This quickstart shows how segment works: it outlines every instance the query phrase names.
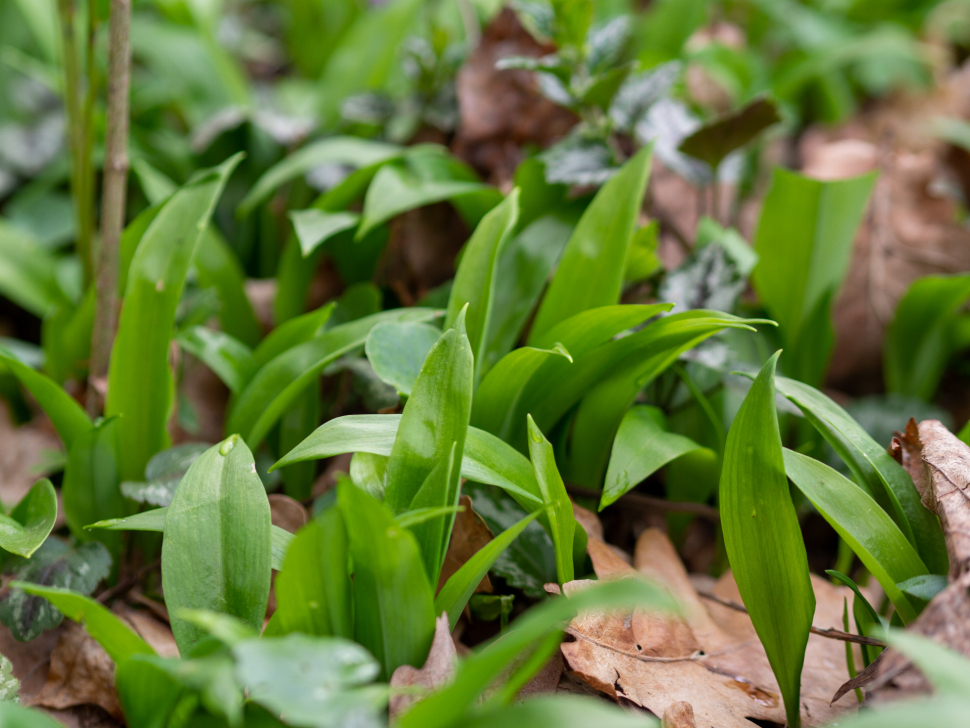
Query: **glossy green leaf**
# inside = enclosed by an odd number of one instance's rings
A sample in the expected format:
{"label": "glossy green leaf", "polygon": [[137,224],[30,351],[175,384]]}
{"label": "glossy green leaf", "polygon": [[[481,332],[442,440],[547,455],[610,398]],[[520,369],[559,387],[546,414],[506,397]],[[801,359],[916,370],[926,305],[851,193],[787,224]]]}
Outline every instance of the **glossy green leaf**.
{"label": "glossy green leaf", "polygon": [[600,510],[613,503],[621,496],[631,490],[647,477],[668,463],[685,454],[700,449],[700,445],[689,438],[667,431],[657,420],[655,407],[637,406],[630,409],[622,420],[614,441],[602,496],[599,505]]}
{"label": "glossy green leaf", "polygon": [[176,310],[191,260],[227,179],[242,157],[237,154],[215,169],[201,172],[167,201],[144,233],[132,260],[108,376],[108,392],[105,410],[107,415],[124,415],[125,426],[118,433],[119,471],[122,479],[139,480],[150,457],[169,444],[165,426],[173,396],[173,383],[168,361],[168,353]]}
{"label": "glossy green leaf", "polygon": [[504,728],[533,728],[540,725],[561,728],[588,728],[592,726],[608,726],[612,728],[658,728],[660,723],[640,711],[634,712],[609,705],[594,698],[557,694],[530,698],[510,705],[485,709],[478,714],[474,713],[462,722],[463,728],[493,728],[498,725]]}
{"label": "glossy green leaf", "polygon": [[5,701],[0,703],[0,723],[6,728],[62,728],[62,725],[42,711],[21,706],[15,703]]}
{"label": "glossy green leaf", "polygon": [[293,403],[319,375],[327,365],[364,345],[371,328],[385,321],[427,321],[436,315],[435,311],[414,308],[387,311],[332,328],[308,341],[280,354],[260,369],[240,395],[228,421],[227,430],[239,432],[245,441],[255,446]]}
{"label": "glossy green leaf", "polygon": [[245,290],[245,273],[236,253],[211,223],[197,245],[194,263],[198,273],[199,285],[204,288],[216,288],[220,302],[219,319],[223,331],[249,347],[256,346],[263,334]]}
{"label": "glossy green leaf", "polygon": [[465,325],[475,362],[474,383],[477,387],[482,371],[482,358],[490,328],[497,285],[496,277],[503,249],[517,224],[519,207],[519,189],[515,187],[504,201],[485,216],[466,244],[451,289],[445,322],[445,328],[451,326],[466,306]]}
{"label": "glossy green leaf", "polygon": [[44,542],[52,530],[57,516],[57,498],[53,486],[48,479],[38,480],[8,515],[0,513],[0,549],[28,559]]}
{"label": "glossy green leaf", "polygon": [[276,611],[273,618],[281,634],[296,632],[322,636],[331,635],[348,638],[353,638],[353,619],[352,584],[348,570],[348,538],[345,524],[339,509],[330,508],[299,531],[289,548],[281,570],[275,580]]}
{"label": "glossy green leaf", "polygon": [[557,270],[539,308],[530,333],[529,344],[538,346],[548,332],[558,324],[581,312],[618,303],[623,284],[625,261],[642,203],[650,170],[652,147],[645,147],[634,156],[597,194],[578,223],[564,251]]}
{"label": "glossy green leaf", "polygon": [[453,630],[469,599],[494,562],[539,514],[537,510],[498,535],[478,551],[449,578],[436,597],[434,607],[435,614],[447,612],[449,620],[449,628]]}
{"label": "glossy green leaf", "polygon": [[117,459],[118,435],[120,425],[118,417],[100,422],[76,439],[69,451],[61,489],[65,518],[74,536],[81,541],[96,539],[103,542],[117,561],[121,551],[121,535],[108,533],[92,534],[84,530],[84,526],[96,521],[125,516],[126,508],[120,488]]}
{"label": "glossy green leaf", "polygon": [[56,258],[26,233],[0,219],[0,294],[36,316],[42,317],[64,297],[59,291],[55,275]]}
{"label": "glossy green leaf", "polygon": [[[50,586],[68,589],[86,595],[91,594],[102,580],[108,576],[111,568],[111,556],[103,545],[95,542],[84,544],[73,549],[56,538],[48,538],[29,560],[18,557],[8,558],[4,566],[4,572],[13,575],[16,580],[46,587]],[[21,642],[34,639],[45,629],[56,627],[62,620],[62,614],[43,598],[31,596],[19,589],[12,589],[0,601],[0,621],[9,628],[14,637]]]}
{"label": "glossy green leaf", "polygon": [[328,212],[313,208],[305,210],[294,211],[289,214],[304,258],[308,257],[321,245],[339,233],[355,228],[360,220],[360,215],[352,212]]}
{"label": "glossy green leaf", "polygon": [[741,595],[781,690],[789,725],[796,727],[800,724],[799,701],[802,666],[815,607],[815,598],[809,574],[806,550],[789,492],[775,405],[774,373],[780,351],[764,366],[748,393],[729,431],[725,448],[720,486],[720,513],[727,555]]}
{"label": "glossy green leaf", "polygon": [[255,373],[257,366],[251,350],[245,344],[226,333],[201,326],[193,326],[179,333],[176,339],[180,347],[206,364],[233,393],[238,393],[244,385]]}
{"label": "glossy green leaf", "polygon": [[52,604],[66,617],[82,624],[90,635],[98,642],[117,665],[136,654],[155,654],[154,650],[123,621],[99,602],[89,597],[67,589],[41,586],[24,582],[13,582],[11,586],[34,596],[42,597]]}
{"label": "glossy green leaf", "polygon": [[780,334],[787,350],[788,371],[796,379],[818,387],[827,368],[834,341],[830,310],[834,297],[847,273],[853,240],[875,182],[875,173],[838,181],[817,181],[783,169],[776,169],[771,188],[764,202],[755,242],[759,261],[752,274],[752,282],[770,315],[780,326]]}
{"label": "glossy green leaf", "polygon": [[910,578],[896,585],[904,594],[928,602],[940,592],[948,586],[949,580],[945,576],[934,574],[928,574]]}
{"label": "glossy green leaf", "polygon": [[258,368],[264,367],[275,358],[296,346],[308,341],[321,333],[333,315],[335,308],[335,303],[330,303],[319,308],[288,320],[282,323],[270,332],[256,348],[252,353]]}
{"label": "glossy green leaf", "polygon": [[909,598],[897,587],[898,583],[926,573],[926,568],[917,553],[890,518],[871,497],[846,478],[828,466],[809,457],[786,449],[784,453],[785,470],[788,476],[829,523],[849,545],[866,567],[880,583],[906,624],[917,616],[918,610]]}
{"label": "glossy green leaf", "polygon": [[115,685],[120,703],[128,724],[142,726],[146,728],[167,728],[169,720],[183,692],[182,686],[165,670],[158,665],[155,658],[135,655],[116,666],[115,675]]}
{"label": "glossy green leaf", "polygon": [[460,487],[459,464],[456,468],[456,456],[458,443],[454,442],[447,456],[438,461],[417,490],[408,510],[396,516],[398,524],[409,528],[417,541],[429,583],[437,583],[448,546],[456,513]]}
{"label": "glossy green leaf", "polygon": [[326,164],[343,164],[364,167],[391,159],[399,155],[402,150],[399,146],[353,137],[337,136],[320,140],[286,156],[283,160],[262,175],[237,208],[238,215],[244,216],[268,199],[278,187],[309,172],[313,168]]}
{"label": "glossy green leaf", "polygon": [[909,475],[887,452],[885,448],[873,440],[846,411],[821,392],[807,385],[787,378],[776,377],[778,391],[799,407],[811,423],[823,436],[850,469],[857,483],[867,491],[893,520],[917,551],[923,561],[932,573],[947,574],[949,563],[942,532],[937,517],[922,505],[919,495]]}
{"label": "glossy green leaf", "polygon": [[887,391],[931,400],[935,394],[950,358],[955,353],[952,332],[956,313],[970,297],[970,275],[928,276],[914,282],[898,304],[895,315],[887,330],[883,360]]}
{"label": "glossy green leaf", "polygon": [[368,650],[380,662],[382,679],[388,679],[396,668],[404,664],[423,664],[431,644],[434,628],[433,594],[425,573],[416,541],[408,530],[397,525],[388,509],[352,484],[345,482],[338,486],[338,503],[347,526],[353,570],[353,580],[355,599],[355,640]]}
{"label": "glossy green leaf", "polygon": [[706,124],[686,138],[679,146],[679,151],[705,162],[715,171],[723,160],[732,152],[746,145],[752,141],[767,128],[781,121],[777,105],[770,98],[760,97],[742,107]]}
{"label": "glossy green leaf", "polygon": [[441,330],[428,324],[408,322],[387,322],[378,325],[373,328],[367,338],[365,350],[369,362],[380,379],[396,388],[401,394],[410,395],[415,382],[428,354],[441,335]]}
{"label": "glossy green leaf", "polygon": [[528,419],[529,439],[529,451],[534,473],[547,509],[545,513],[556,554],[557,576],[560,584],[574,580],[573,545],[577,526],[573,513],[572,503],[566,491],[565,486],[557,468],[552,446],[529,415]]}
{"label": "glossy green leaf", "polygon": [[236,616],[257,629],[261,628],[269,595],[272,557],[270,508],[250,451],[236,435],[209,450],[192,464],[180,484],[165,519],[162,553],[162,576],[167,607],[172,618],[172,626],[180,652],[185,656],[203,635],[199,628],[177,616],[180,609],[207,609]]}
{"label": "glossy green leaf", "polygon": [[0,348],[0,363],[7,368],[30,393],[50,419],[68,451],[78,437],[92,428],[92,424],[81,405],[55,382],[45,375],[33,370]]}

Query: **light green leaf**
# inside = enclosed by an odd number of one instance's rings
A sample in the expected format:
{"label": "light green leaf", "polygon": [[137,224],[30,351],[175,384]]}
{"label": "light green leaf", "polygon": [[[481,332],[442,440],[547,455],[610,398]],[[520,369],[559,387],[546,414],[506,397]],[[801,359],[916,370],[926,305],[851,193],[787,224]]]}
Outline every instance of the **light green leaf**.
{"label": "light green leaf", "polygon": [[59,290],[55,275],[57,258],[27,234],[0,219],[0,294],[36,316],[43,317],[55,304],[64,300],[64,295]]}
{"label": "light green leaf", "polygon": [[116,666],[115,677],[115,685],[120,703],[128,724],[132,726],[137,725],[146,728],[167,728],[170,717],[183,693],[183,688],[167,671],[157,664],[159,658],[135,655]]}
{"label": "light green leaf", "polygon": [[634,712],[609,705],[599,699],[563,694],[556,694],[529,698],[512,704],[485,710],[478,714],[474,713],[461,723],[464,728],[493,728],[498,725],[504,728],[533,728],[537,726],[555,726],[559,728],[588,728],[592,726],[608,726],[612,728],[659,728],[660,723],[640,711]]}
{"label": "light green leaf", "polygon": [[57,498],[53,486],[49,480],[43,479],[36,482],[9,515],[0,513],[0,548],[6,551],[29,559],[44,542],[52,530],[57,516]]}
{"label": "light green leaf", "polygon": [[287,320],[271,331],[260,343],[252,353],[258,367],[264,367],[275,358],[298,345],[308,341],[321,333],[332,317],[335,309],[335,303],[331,302],[314,310]]}
{"label": "light green leaf", "polygon": [[141,478],[149,458],[169,444],[165,427],[173,396],[173,382],[168,363],[169,342],[172,336],[176,310],[191,260],[227,179],[242,157],[237,154],[218,167],[199,173],[167,201],[142,236],[131,263],[117,335],[112,352],[105,410],[107,415],[123,415],[125,424],[118,432],[119,471],[122,479],[135,480]]}
{"label": "light green leaf", "polygon": [[238,617],[258,630],[262,625],[270,589],[271,563],[271,530],[270,509],[250,451],[236,435],[209,450],[192,464],[179,486],[165,519],[162,553],[162,579],[174,634],[181,654],[185,656],[204,634],[198,627],[179,617],[179,609],[206,609]]}
{"label": "light green leaf", "polygon": [[921,600],[928,602],[940,592],[948,586],[949,582],[946,576],[934,574],[929,574],[911,578],[896,585],[903,593]]}
{"label": "light green leaf", "polygon": [[793,378],[815,386],[819,385],[827,368],[834,341],[830,310],[833,300],[847,272],[854,237],[876,179],[875,173],[837,181],[817,181],[783,169],[775,169],[772,186],[764,202],[755,242],[759,261],[753,272],[752,282],[771,317],[779,324]]}
{"label": "light green leaf", "polygon": [[0,723],[6,728],[62,728],[61,724],[57,722],[41,711],[24,707],[14,703],[6,702],[0,702]]}
{"label": "light green leaf", "polygon": [[802,666],[815,608],[815,598],[809,574],[806,551],[787,483],[775,405],[774,374],[779,352],[769,360],[750,389],[729,431],[725,448],[720,486],[720,512],[726,550],[741,596],[764,648],[783,697],[789,725],[795,728],[800,724],[799,703]]}
{"label": "light green leaf", "polygon": [[245,291],[245,273],[236,253],[211,222],[198,244],[194,260],[200,287],[217,289],[220,302],[219,319],[223,331],[250,347],[256,346],[262,336],[262,330]]}
{"label": "light green leaf", "polygon": [[233,393],[238,393],[244,385],[255,373],[257,366],[251,350],[242,342],[226,333],[201,326],[193,326],[180,332],[176,339],[180,347],[206,364]]}
{"label": "light green leaf", "polygon": [[576,523],[573,513],[572,504],[556,465],[552,446],[529,415],[528,419],[529,437],[529,451],[535,476],[546,507],[545,515],[547,519],[556,554],[557,575],[560,584],[574,580],[573,545],[576,529]]}
{"label": "light green leaf", "polygon": [[655,407],[637,406],[628,410],[621,423],[614,441],[599,510],[613,503],[621,496],[632,489],[644,479],[668,463],[685,454],[701,449],[700,445],[687,437],[666,431],[657,420]]}
{"label": "light green leaf", "polygon": [[446,458],[440,460],[426,477],[413,498],[408,510],[395,516],[399,525],[409,528],[417,541],[429,582],[437,584],[448,546],[454,521],[458,508],[460,481],[455,461],[458,443],[454,442]]}
{"label": "light green leaf", "polygon": [[578,223],[564,251],[557,271],[542,301],[531,330],[529,340],[530,345],[541,346],[540,342],[553,327],[581,312],[618,303],[623,284],[626,258],[643,199],[650,170],[652,147],[645,147],[636,154],[597,194]]}
{"label": "light green leaf", "polygon": [[934,696],[925,700],[895,701],[860,712],[856,716],[838,721],[839,728],[912,728],[916,726],[957,726],[966,721],[966,716],[970,711],[970,700],[964,698]]}
{"label": "light green leaf", "polygon": [[127,509],[121,493],[118,472],[117,455],[119,424],[118,417],[102,421],[77,438],[69,451],[61,490],[66,521],[73,535],[80,541],[95,539],[103,542],[116,561],[121,552],[121,540],[119,534],[92,534],[84,531],[84,526],[95,521],[124,516]]}
{"label": "light green leaf", "polygon": [[365,351],[368,359],[375,372],[381,380],[395,387],[401,394],[410,395],[415,382],[428,354],[441,335],[441,330],[428,324],[408,322],[385,322],[374,327],[366,339]]}
{"label": "light green leaf", "polygon": [[328,212],[314,208],[290,212],[290,217],[304,258],[308,257],[320,246],[336,234],[356,227],[360,220],[360,215],[352,212]]}
{"label": "light green leaf", "polygon": [[918,609],[898,587],[898,583],[926,573],[926,568],[915,550],[888,516],[871,497],[839,473],[826,465],[811,458],[786,449],[783,453],[786,473],[792,481],[847,543],[882,586],[904,622],[908,623],[918,615]]}

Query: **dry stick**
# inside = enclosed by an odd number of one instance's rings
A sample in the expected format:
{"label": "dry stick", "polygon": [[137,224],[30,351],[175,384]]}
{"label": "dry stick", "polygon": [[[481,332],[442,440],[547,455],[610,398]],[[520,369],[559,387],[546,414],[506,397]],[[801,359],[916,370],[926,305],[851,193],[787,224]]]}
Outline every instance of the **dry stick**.
{"label": "dry stick", "polygon": [[[617,502],[636,507],[672,512],[687,513],[693,514],[718,523],[720,519],[719,511],[714,507],[700,503],[670,501],[662,498],[653,497],[635,493],[626,493],[619,498]],[[567,483],[566,488],[571,495],[599,500],[603,492],[572,485]]]}
{"label": "dry stick", "polygon": [[[102,200],[100,246],[97,264],[96,295],[96,307],[89,378],[95,381],[102,380],[107,374],[111,351],[117,326],[118,310],[119,247],[124,221],[128,169],[129,97],[131,51],[130,36],[131,0],[111,0],[108,79],[107,84],[107,115]],[[89,386],[87,396],[87,411],[94,417],[99,411],[99,394],[96,386]]]}
{"label": "dry stick", "polygon": [[[103,592],[97,597],[97,601],[103,604],[117,596],[126,593],[136,585],[142,578],[155,569],[160,567],[161,563],[161,559],[157,559],[152,562],[143,566],[133,574],[119,581],[115,586],[108,589]],[[128,2],[131,0],[124,0],[123,1]]]}
{"label": "dry stick", "polygon": [[[856,635],[838,630],[832,629],[823,629],[812,626],[809,631],[813,634],[827,638],[847,642],[879,647],[887,647],[887,643],[877,639]],[[747,610],[743,605],[708,592],[698,592],[699,596],[731,609],[747,614]]]}

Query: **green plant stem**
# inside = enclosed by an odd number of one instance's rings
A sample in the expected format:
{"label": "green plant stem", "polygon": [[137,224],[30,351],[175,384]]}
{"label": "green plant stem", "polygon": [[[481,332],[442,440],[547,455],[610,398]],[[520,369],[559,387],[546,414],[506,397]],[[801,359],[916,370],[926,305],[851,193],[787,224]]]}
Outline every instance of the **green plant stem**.
{"label": "green plant stem", "polygon": [[671,368],[683,382],[690,392],[708,419],[712,426],[718,439],[719,447],[719,451],[723,454],[726,438],[726,433],[722,421],[717,415],[708,399],[685,370],[678,364],[673,364]]}
{"label": "green plant stem", "polygon": [[[111,5],[107,91],[107,111],[101,218],[101,230],[96,272],[96,306],[89,377],[96,380],[106,378],[118,320],[119,245],[124,224],[127,180],[129,165],[128,153],[130,66],[131,57],[130,34],[131,0],[112,0]],[[88,389],[87,408],[90,415],[95,416],[100,408],[98,389],[92,386]]]}

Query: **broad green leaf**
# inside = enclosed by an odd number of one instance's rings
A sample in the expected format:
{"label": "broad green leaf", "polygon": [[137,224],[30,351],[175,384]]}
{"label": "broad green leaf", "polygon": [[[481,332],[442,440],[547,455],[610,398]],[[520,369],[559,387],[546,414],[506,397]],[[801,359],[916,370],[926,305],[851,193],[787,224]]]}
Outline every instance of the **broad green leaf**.
{"label": "broad green leaf", "polygon": [[155,654],[154,650],[123,621],[99,602],[69,589],[40,586],[24,582],[12,582],[10,587],[22,590],[28,594],[45,599],[56,607],[67,618],[83,624],[86,630],[105,650],[115,664],[119,665],[130,657],[137,654]]}
{"label": "broad green leaf", "polygon": [[965,698],[970,690],[970,662],[965,655],[917,633],[892,628],[886,635],[889,646],[901,652],[913,662],[924,674],[936,690],[943,696]]}
{"label": "broad green leaf", "polygon": [[[645,582],[633,578],[598,583],[567,598],[547,600],[519,617],[505,633],[475,652],[462,662],[453,683],[418,703],[398,721],[400,728],[447,728],[460,724],[488,686],[518,658],[544,640],[561,633],[571,618],[587,609],[669,609],[673,606],[663,593]],[[535,665],[536,672],[543,665]]]}
{"label": "broad green leaf", "polygon": [[305,210],[294,211],[289,214],[304,258],[310,256],[317,248],[337,234],[355,228],[360,220],[360,215],[352,212],[328,212],[313,208]]}
{"label": "broad green leaf", "polygon": [[413,308],[387,311],[332,328],[308,341],[281,354],[260,369],[241,394],[230,416],[227,429],[241,434],[244,440],[255,446],[289,407],[328,364],[364,345],[371,328],[385,321],[426,321],[435,317],[435,311]]}
{"label": "broad green leaf", "polygon": [[428,354],[441,335],[441,330],[428,324],[408,322],[385,322],[374,327],[366,339],[365,351],[369,362],[380,379],[396,388],[401,394],[410,395],[415,382]]}
{"label": "broad green leaf", "polygon": [[81,406],[62,388],[47,376],[35,371],[0,348],[0,363],[7,368],[30,393],[50,419],[68,451],[78,437],[92,428],[92,423]]}
{"label": "broad green leaf", "polygon": [[257,366],[251,350],[242,342],[226,333],[201,326],[193,326],[179,333],[176,340],[181,348],[194,356],[207,365],[233,393],[238,393],[244,385],[255,373]]}
{"label": "broad green leaf", "polygon": [[348,538],[345,524],[339,509],[330,508],[301,529],[287,551],[283,566],[275,580],[276,611],[273,618],[281,634],[296,632],[322,636],[353,637],[353,619],[352,584],[348,571]]}
{"label": "broad green leaf", "polygon": [[6,728],[63,728],[61,724],[39,710],[23,707],[15,703],[9,702],[0,702],[0,723]]}
{"label": "broad green leaf", "polygon": [[[355,452],[351,458],[349,469],[349,476],[353,483],[379,501],[383,501],[385,488],[385,478],[388,456],[376,455],[366,452]],[[388,453],[393,445],[393,434],[387,445]]]}
{"label": "broad green leaf", "polygon": [[823,436],[849,468],[859,486],[865,489],[892,519],[915,548],[931,573],[944,574],[948,572],[949,564],[942,532],[936,515],[924,507],[909,475],[887,452],[885,448],[871,438],[846,411],[824,394],[808,385],[782,377],[775,377],[778,391],[799,407],[811,423]]}
{"label": "broad green leaf", "polygon": [[573,544],[577,525],[573,515],[572,504],[556,465],[552,446],[529,415],[528,419],[529,439],[529,451],[535,476],[546,507],[545,515],[549,523],[549,528],[556,554],[557,576],[560,584],[574,580]]}
{"label": "broad green leaf", "polygon": [[466,244],[452,285],[445,322],[446,329],[452,325],[466,306],[465,325],[472,353],[475,359],[474,386],[480,381],[482,374],[482,359],[491,325],[492,314],[497,288],[496,276],[503,249],[517,223],[519,204],[519,189],[515,188],[504,201],[485,216]]}
{"label": "broad green leaf", "polygon": [[745,146],[752,141],[763,131],[781,120],[777,106],[770,98],[760,97],[742,107],[706,124],[686,138],[679,146],[679,151],[705,162],[715,171],[730,153]]}
{"label": "broad green leaf", "polygon": [[[8,559],[4,566],[4,573],[12,574],[16,580],[46,587],[50,586],[68,589],[86,595],[91,594],[101,581],[108,576],[111,568],[111,556],[102,544],[95,542],[84,544],[73,549],[56,538],[48,538],[29,560],[18,557]],[[56,627],[62,620],[62,614],[45,600],[39,597],[30,596],[20,589],[9,590],[0,602],[0,621],[9,628],[14,637],[21,642],[34,639],[45,629]]]}
{"label": "broad green leaf", "polygon": [[769,314],[780,326],[780,334],[787,350],[788,371],[796,379],[818,387],[827,368],[834,341],[830,310],[833,300],[847,272],[854,237],[876,179],[875,173],[837,181],[817,181],[783,169],[776,169],[771,188],[764,202],[755,242],[759,261],[752,274],[752,282]]}
{"label": "broad green leaf", "polygon": [[[312,380],[296,400],[282,415],[279,421],[277,446],[281,452],[290,450],[311,434],[319,423],[321,416],[320,394],[318,381]],[[310,499],[316,474],[314,463],[301,463],[283,469],[281,475],[286,495],[300,501]]]}
{"label": "broad green leaf", "polygon": [[781,690],[789,725],[795,728],[800,724],[799,703],[802,666],[815,608],[815,598],[809,574],[806,551],[789,491],[775,405],[774,373],[780,351],[766,363],[748,393],[729,431],[725,448],[720,486],[720,513],[727,555],[741,595]]}
{"label": "broad green leaf", "polygon": [[621,423],[614,441],[599,510],[613,503],[621,496],[631,490],[647,477],[678,457],[701,448],[699,444],[684,436],[666,431],[657,420],[655,407],[637,406],[628,410]]}
{"label": "broad green leaf", "polygon": [[49,480],[43,479],[34,484],[9,515],[0,513],[0,549],[29,559],[45,541],[53,528],[57,514],[57,498],[53,486]]}
{"label": "broad green leaf", "polygon": [[106,421],[102,420],[76,439],[69,451],[61,490],[65,517],[72,534],[80,541],[95,539],[104,542],[116,561],[122,552],[120,534],[92,534],[85,531],[83,526],[96,521],[124,516],[127,510],[120,488],[117,459],[118,435],[120,425],[118,417]]}
{"label": "broad green leaf", "polygon": [[564,251],[558,268],[540,306],[530,333],[529,344],[538,346],[548,332],[558,324],[581,312],[618,303],[622,288],[626,257],[642,203],[650,170],[652,148],[645,147],[634,156],[597,194],[578,223]]}
{"label": "broad green leaf", "polygon": [[245,291],[245,273],[236,253],[210,222],[196,249],[194,264],[198,272],[199,285],[204,288],[212,287],[217,290],[220,302],[219,319],[223,331],[249,347],[257,346],[262,335],[262,330]]}
{"label": "broad green leaf", "polygon": [[368,686],[380,672],[380,666],[364,648],[347,639],[294,634],[288,636],[246,640],[232,647],[236,677],[245,688],[248,699],[264,707],[273,714],[285,718],[288,725],[310,728],[340,728],[351,725],[361,728],[380,728],[379,712],[387,703],[387,687],[377,685]]}
{"label": "broad green leaf", "polygon": [[483,578],[497,559],[534,519],[539,515],[538,510],[502,532],[478,551],[449,578],[436,597],[434,607],[435,613],[447,612],[449,620],[449,628],[453,630],[469,599]]}
{"label": "broad green leaf", "polygon": [[310,340],[321,333],[333,315],[336,304],[330,303],[319,308],[288,320],[280,324],[263,339],[253,352],[253,356],[257,367],[262,368],[275,358],[293,348]]}
{"label": "broad green leaf", "polygon": [[0,294],[36,316],[43,317],[54,305],[64,298],[58,287],[55,275],[57,259],[27,234],[5,221],[0,220]]}
{"label": "broad green leaf", "polygon": [[559,728],[588,728],[592,726],[608,726],[612,728],[658,728],[660,725],[655,718],[648,717],[641,711],[634,712],[609,705],[595,698],[558,694],[530,698],[508,705],[488,709],[469,715],[462,723],[463,728],[493,728],[498,725],[504,728],[533,728],[537,726],[555,726]]}
{"label": "broad green leaf", "polygon": [[227,179],[242,157],[238,154],[216,168],[201,172],[167,201],[144,233],[132,260],[108,376],[108,392],[105,410],[107,415],[123,415],[125,424],[118,432],[119,471],[122,479],[140,479],[149,458],[169,444],[165,426],[172,400],[174,387],[168,363],[168,354],[176,310],[191,260]]}
{"label": "broad green leaf", "polygon": [[896,585],[904,594],[928,602],[940,592],[948,586],[949,580],[945,576],[934,574],[928,574],[911,578]]}
{"label": "broad green leaf", "polygon": [[270,509],[250,451],[236,435],[209,450],[192,464],[179,486],[165,519],[162,553],[162,578],[173,630],[181,654],[185,656],[203,635],[199,628],[178,616],[179,609],[207,609],[236,616],[257,629],[261,628],[270,589],[271,563],[271,530]]}
{"label": "broad green leaf", "polygon": [[[473,392],[473,357],[464,324],[464,316],[459,316],[452,327],[442,334],[427,356],[405,406],[390,455],[385,476],[385,502],[396,515],[408,509],[425,480],[438,463],[447,459],[454,445],[456,464],[462,462]],[[433,498],[429,492],[424,495],[420,507],[456,505],[460,470],[456,467]],[[447,548],[450,526],[445,534],[442,548]]]}
{"label": "broad green leaf", "polygon": [[336,136],[317,141],[287,156],[283,160],[263,174],[237,208],[237,214],[244,217],[270,197],[277,188],[286,183],[305,174],[314,168],[327,164],[342,164],[365,167],[392,159],[400,155],[402,151],[400,147],[386,143],[346,136]]}
{"label": "broad green leaf", "polygon": [[338,503],[347,526],[353,570],[353,580],[355,599],[355,640],[369,651],[381,665],[381,678],[387,681],[396,668],[404,664],[414,665],[423,664],[431,644],[434,628],[433,594],[422,564],[417,544],[409,531],[397,525],[388,509],[352,484],[345,482],[338,485]]}
{"label": "broad green leaf", "polygon": [[455,460],[458,443],[454,442],[446,458],[442,458],[428,474],[416,493],[407,511],[396,516],[397,523],[410,529],[418,544],[429,582],[436,584],[439,580],[441,567],[449,544],[453,524],[458,508],[457,503],[460,493],[460,478]]}
{"label": "broad green leaf", "polygon": [[[351,415],[330,420],[322,425],[300,445],[272,466],[271,470],[304,460],[325,458],[344,453],[364,453],[384,457],[390,456],[401,420],[401,415]],[[541,503],[542,499],[529,460],[495,436],[469,426],[461,468],[462,477],[473,481],[495,485],[506,490],[530,509]]]}
{"label": "broad green leaf", "polygon": [[966,716],[970,710],[970,701],[963,697],[935,696],[925,699],[906,701],[894,701],[859,712],[856,716],[839,720],[839,728],[912,728],[916,726],[959,726],[966,720]]}
{"label": "broad green leaf", "polygon": [[786,449],[783,454],[787,475],[819,512],[848,544],[883,588],[906,624],[918,615],[918,610],[911,600],[897,587],[898,583],[926,573],[926,568],[917,553],[890,518],[871,497],[846,478],[828,466],[809,457]]}
{"label": "broad green leaf", "polygon": [[128,724],[142,726],[146,728],[167,728],[170,717],[183,693],[183,687],[157,664],[157,658],[136,655],[115,666],[115,685],[120,703]]}
{"label": "broad green leaf", "polygon": [[898,304],[895,315],[887,330],[883,361],[887,391],[931,400],[935,394],[948,362],[955,352],[952,332],[957,311],[970,297],[970,275],[928,276],[914,282]]}
{"label": "broad green leaf", "polygon": [[160,507],[166,507],[170,505],[178,485],[192,463],[211,446],[207,443],[181,443],[154,455],[146,467],[145,475],[146,481],[126,481],[121,484],[122,495],[134,501]]}

